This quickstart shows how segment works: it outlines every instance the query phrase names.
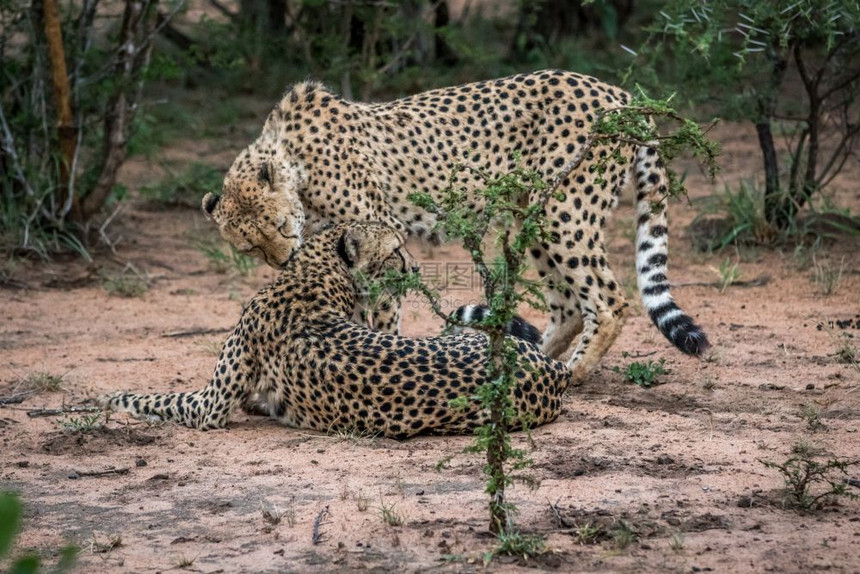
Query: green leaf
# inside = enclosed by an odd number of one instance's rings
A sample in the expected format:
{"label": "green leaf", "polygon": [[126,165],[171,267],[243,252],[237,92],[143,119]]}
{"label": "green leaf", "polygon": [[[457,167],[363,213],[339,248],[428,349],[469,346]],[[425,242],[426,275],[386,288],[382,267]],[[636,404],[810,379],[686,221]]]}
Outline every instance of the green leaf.
{"label": "green leaf", "polygon": [[34,574],[38,572],[40,563],[38,557],[30,555],[22,558],[15,562],[10,569],[9,574]]}
{"label": "green leaf", "polygon": [[18,529],[21,515],[21,503],[14,494],[4,493],[0,495],[0,558],[7,555],[11,547],[13,539]]}
{"label": "green leaf", "polygon": [[71,571],[77,560],[78,548],[72,546],[68,546],[62,549],[60,559],[56,567],[55,571],[59,573]]}

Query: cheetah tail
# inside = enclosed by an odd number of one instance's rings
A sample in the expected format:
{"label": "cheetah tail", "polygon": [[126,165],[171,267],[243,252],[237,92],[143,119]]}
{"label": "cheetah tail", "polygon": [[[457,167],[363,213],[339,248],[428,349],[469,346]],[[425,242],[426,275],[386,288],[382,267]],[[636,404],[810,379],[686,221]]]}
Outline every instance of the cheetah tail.
{"label": "cheetah tail", "polygon": [[[506,333],[511,336],[536,345],[540,346],[542,339],[541,332],[534,326],[518,315],[515,315],[506,327]],[[490,314],[490,309],[485,305],[465,305],[458,308],[454,313],[454,318],[462,323],[479,323]],[[459,328],[455,331],[459,332]]]}
{"label": "cheetah tail", "polygon": [[637,150],[634,169],[637,183],[637,212],[636,261],[637,282],[644,306],[655,325],[677,348],[690,355],[702,355],[710,346],[705,333],[675,302],[670,292],[670,286],[666,275],[668,254],[668,231],[666,215],[666,202],[668,187],[668,177],[662,161],[654,148],[642,146]]}

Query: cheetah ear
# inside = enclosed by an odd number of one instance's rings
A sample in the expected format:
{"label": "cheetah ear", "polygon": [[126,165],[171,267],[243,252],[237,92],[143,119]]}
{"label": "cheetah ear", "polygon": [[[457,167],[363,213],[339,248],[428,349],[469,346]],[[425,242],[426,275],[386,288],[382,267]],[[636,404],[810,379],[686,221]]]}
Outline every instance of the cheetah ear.
{"label": "cheetah ear", "polygon": [[260,167],[258,174],[258,180],[262,183],[272,185],[274,178],[273,167],[270,162],[263,162]]}
{"label": "cheetah ear", "polygon": [[217,219],[213,213],[220,200],[220,196],[212,193],[207,193],[202,200],[202,208],[207,219]]}
{"label": "cheetah ear", "polygon": [[344,261],[348,268],[352,268],[358,260],[360,239],[355,230],[347,230],[341,235],[336,248],[338,254]]}

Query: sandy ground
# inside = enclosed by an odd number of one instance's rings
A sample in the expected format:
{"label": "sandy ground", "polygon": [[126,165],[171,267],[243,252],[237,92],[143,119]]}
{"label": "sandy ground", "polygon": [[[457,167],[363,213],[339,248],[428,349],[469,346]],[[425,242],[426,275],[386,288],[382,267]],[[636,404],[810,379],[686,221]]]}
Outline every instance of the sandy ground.
{"label": "sandy ground", "polygon": [[[519,485],[510,491],[522,531],[545,536],[548,552],[533,560],[501,556],[485,567],[482,555],[491,548],[479,455],[462,453],[469,437],[418,438],[402,442],[368,437],[332,436],[281,427],[265,419],[240,414],[227,430],[203,432],[170,425],[152,425],[114,414],[103,428],[86,432],[63,429],[86,415],[30,417],[29,410],[78,405],[111,390],[174,391],[204,386],[225,333],[239,317],[242,303],[276,274],[260,267],[249,276],[216,272],[193,242],[214,237],[212,226],[194,210],[160,210],[138,203],[125,210],[111,229],[117,253],[101,252],[92,266],[77,260],[19,264],[0,292],[0,397],[27,389],[25,380],[38,372],[63,376],[58,391],[33,393],[19,403],[0,407],[0,489],[20,492],[27,509],[19,547],[33,549],[50,562],[65,543],[78,545],[80,572],[154,572],[184,569],[195,572],[472,571],[552,570],[566,572],[860,572],[860,502],[845,500],[814,512],[800,513],[782,505],[781,476],[760,461],[785,461],[798,441],[807,441],[823,459],[860,456],[860,371],[833,357],[844,334],[856,348],[860,293],[860,253],[855,239],[825,245],[816,255],[817,266],[843,269],[834,293],[824,296],[811,261],[785,250],[747,250],[711,255],[694,252],[684,230],[696,212],[682,203],[673,207],[670,271],[677,299],[707,331],[716,349],[705,362],[685,357],[670,347],[638,309],[601,365],[583,385],[569,390],[560,420],[534,431],[531,475],[541,481],[536,491]],[[721,132],[727,148],[724,177],[730,182],[757,169],[754,134],[730,125]],[[632,206],[628,197],[612,222],[611,262],[619,275],[632,284]],[[643,390],[612,369],[662,357],[670,371],[658,386]],[[125,298],[107,293],[103,276],[134,275],[130,263],[150,287],[141,297]],[[404,323],[406,334],[419,336],[437,333],[440,325],[416,300],[409,300]],[[841,205],[860,211],[856,164],[833,188]],[[418,246],[412,250],[429,267],[467,260],[453,245],[430,250]],[[732,285],[723,294],[711,284],[726,257],[738,262],[746,286]],[[149,164],[136,160],[123,175],[132,187],[153,176]],[[208,151],[188,145],[197,160],[228,163],[235,150]],[[689,181],[695,203],[716,189],[692,175]],[[820,329],[821,322],[851,319],[850,328]],[[475,296],[469,289],[448,293],[457,304]],[[403,520],[399,527],[383,520],[386,512]],[[528,448],[527,436],[518,433],[514,443]],[[635,533],[634,542],[624,545],[624,530]]]}

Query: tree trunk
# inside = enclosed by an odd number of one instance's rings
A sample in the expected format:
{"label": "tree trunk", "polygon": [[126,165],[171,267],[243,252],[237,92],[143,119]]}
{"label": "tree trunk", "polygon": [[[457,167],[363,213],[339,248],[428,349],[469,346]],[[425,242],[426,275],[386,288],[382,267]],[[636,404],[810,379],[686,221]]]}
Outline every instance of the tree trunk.
{"label": "tree trunk", "polygon": [[286,29],[287,0],[268,0],[267,5],[267,28],[270,33],[277,35],[283,33]]}
{"label": "tree trunk", "polygon": [[[507,431],[504,413],[507,397],[502,395],[497,390],[490,406],[490,415],[491,437],[487,445],[487,467],[492,480],[487,490],[490,497],[490,520],[489,529],[491,533],[498,535],[506,531],[509,521],[506,500],[506,477],[505,472]],[[493,385],[497,379],[503,380],[507,375],[507,370],[504,358],[504,334],[490,333],[490,354],[488,368],[488,372],[490,380],[487,384]]]}
{"label": "tree trunk", "polygon": [[157,13],[157,1],[126,0],[121,27],[119,46],[116,52],[116,61],[114,73],[115,89],[108,101],[105,117],[101,162],[96,182],[82,202],[83,219],[87,220],[98,212],[103,206],[115,184],[117,173],[126,157],[129,132],[137,107],[143,82],[142,74],[149,63],[152,47],[152,39]]}
{"label": "tree trunk", "polygon": [[453,50],[439,31],[450,24],[450,15],[447,0],[443,0],[438,3],[434,15],[435,50],[436,62],[437,63],[449,66],[456,64],[459,59],[457,53]]}
{"label": "tree trunk", "polygon": [[599,7],[594,4],[584,5],[582,0],[521,0],[514,42],[511,53],[518,57],[526,56],[531,50],[542,45],[552,46],[558,43],[562,38],[582,35],[594,30],[602,30],[605,37],[612,39],[632,15],[634,0],[611,0],[603,2]]}
{"label": "tree trunk", "polygon": [[[821,103],[817,93],[811,92],[808,94],[809,100],[809,113],[807,122],[808,128],[808,144],[806,170],[803,185],[796,197],[791,198],[793,202],[792,208],[801,209],[815,192],[817,187],[817,178],[818,158],[820,146],[820,123],[822,118]],[[817,90],[817,84],[813,88]]]}
{"label": "tree trunk", "polygon": [[435,63],[436,53],[435,37],[433,31],[424,18],[427,5],[426,0],[404,0],[401,4],[401,16],[410,28],[410,35],[414,34],[415,39],[412,50],[412,58],[415,63],[423,68]]}
{"label": "tree trunk", "polygon": [[790,221],[790,215],[784,208],[779,179],[779,162],[775,148],[771,126],[776,110],[778,92],[783,80],[787,66],[787,59],[783,56],[780,46],[771,46],[768,59],[771,65],[770,76],[770,83],[758,99],[758,115],[755,125],[763,158],[765,174],[765,186],[764,209],[767,222],[779,229],[785,229]]}
{"label": "tree trunk", "polygon": [[[804,59],[802,46],[796,43],[793,47],[793,53],[798,72],[805,90],[809,108],[805,126],[800,137],[791,172],[789,192],[783,200],[782,211],[788,214],[789,222],[793,220],[797,211],[805,205],[818,188],[818,157],[820,149],[820,131],[822,119],[822,107],[825,99],[819,94],[820,80],[824,72],[824,67],[817,74],[811,74]],[[806,167],[802,182],[798,182],[799,176],[800,160],[805,151]],[[829,61],[833,54],[832,50],[827,56],[825,61]],[[804,151],[803,144],[808,141],[808,147]]]}
{"label": "tree trunk", "polygon": [[69,184],[74,161],[77,138],[77,131],[74,125],[71,101],[71,91],[66,64],[59,10],[56,0],[43,0],[43,22],[49,57],[57,120],[60,160],[59,203],[61,207],[58,215],[64,215],[68,211],[74,221],[81,221],[81,212],[77,198],[70,194]]}
{"label": "tree trunk", "polygon": [[787,214],[784,212],[780,195],[779,166],[769,119],[758,121],[755,125],[764,164],[765,178],[765,217],[768,222],[782,229],[787,223]]}

